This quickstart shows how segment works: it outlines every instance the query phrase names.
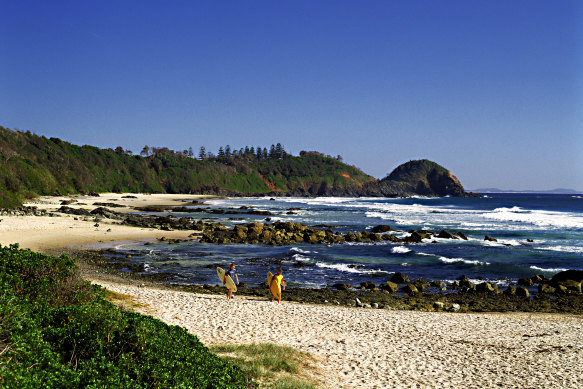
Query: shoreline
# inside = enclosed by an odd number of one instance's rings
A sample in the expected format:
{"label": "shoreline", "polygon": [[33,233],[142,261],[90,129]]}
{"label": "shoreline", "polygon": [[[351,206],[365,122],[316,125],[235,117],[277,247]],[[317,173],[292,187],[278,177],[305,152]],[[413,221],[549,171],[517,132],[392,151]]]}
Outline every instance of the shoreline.
{"label": "shoreline", "polygon": [[[166,224],[139,217],[131,226],[127,222],[131,212],[157,211],[174,207],[178,209],[186,206],[203,205],[202,201],[216,196],[169,194],[128,194],[106,193],[92,196],[50,196],[38,198],[25,205],[37,208],[37,213],[45,216],[0,216],[0,244],[6,245],[18,242],[20,247],[53,255],[65,254],[78,258],[77,262],[82,274],[91,277],[98,275],[103,279],[121,283],[159,285],[169,289],[211,294],[223,294],[221,286],[171,282],[171,273],[144,274],[139,264],[126,260],[132,254],[117,250],[112,251],[107,248],[126,242],[140,242],[146,244],[159,240],[166,240],[170,243],[200,239],[209,226],[214,229],[214,224],[188,222],[181,224]],[[297,302],[370,308],[433,311],[488,312],[535,312],[583,314],[583,297],[579,295],[552,295],[548,293],[533,293],[520,296],[503,292],[495,287],[489,290],[490,285],[460,281],[458,286],[447,286],[447,291],[444,284],[426,289],[430,282],[419,280],[415,282],[407,280],[384,284],[351,287],[345,283],[323,288],[288,288],[284,298]],[[260,286],[248,287],[240,287],[239,295],[268,297],[268,291]],[[408,292],[409,287],[420,288],[418,292]],[[217,213],[226,212],[217,208]]]}
{"label": "shoreline", "polygon": [[[92,217],[86,218],[70,214],[60,214],[56,217],[46,216],[0,216],[0,244],[7,245],[14,243],[19,243],[20,247],[43,252],[47,250],[74,248],[83,248],[91,245],[108,244],[119,241],[130,241],[143,242],[152,241],[164,237],[170,239],[187,239],[194,231],[164,231],[157,229],[120,225],[118,221],[100,217]],[[132,211],[133,207],[182,205],[206,198],[213,198],[217,196],[191,195],[155,194],[148,195],[140,194],[129,194],[106,193],[98,196],[46,196],[30,201],[25,204],[47,212],[54,212],[63,205],[73,199],[78,201],[65,205],[72,208],[97,208],[93,203],[104,203],[113,202],[124,206],[115,208],[116,212],[128,213]]]}

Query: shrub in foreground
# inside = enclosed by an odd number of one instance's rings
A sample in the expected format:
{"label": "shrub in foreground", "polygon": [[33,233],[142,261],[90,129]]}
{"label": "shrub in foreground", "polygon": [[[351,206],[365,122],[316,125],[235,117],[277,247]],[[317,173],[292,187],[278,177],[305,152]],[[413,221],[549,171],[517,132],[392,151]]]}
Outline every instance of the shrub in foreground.
{"label": "shrub in foreground", "polygon": [[228,363],[212,353],[183,328],[168,325],[156,319],[119,309],[105,300],[102,290],[78,278],[74,262],[65,256],[54,257],[19,249],[17,245],[0,247],[0,386],[15,388],[68,388],[91,387],[142,388],[234,388],[254,386],[239,368]]}

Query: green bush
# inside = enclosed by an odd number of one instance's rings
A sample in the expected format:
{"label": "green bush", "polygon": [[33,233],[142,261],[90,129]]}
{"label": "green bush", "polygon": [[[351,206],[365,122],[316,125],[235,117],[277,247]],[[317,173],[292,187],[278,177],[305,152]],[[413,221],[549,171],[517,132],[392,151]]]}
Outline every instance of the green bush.
{"label": "green bush", "polygon": [[108,387],[125,388],[243,388],[256,386],[237,368],[213,354],[194,336],[181,327],[167,325],[156,319],[119,309],[105,300],[103,291],[78,278],[74,261],[64,256],[58,258],[20,249],[15,244],[8,247],[0,247],[0,386],[15,388],[86,388]]}

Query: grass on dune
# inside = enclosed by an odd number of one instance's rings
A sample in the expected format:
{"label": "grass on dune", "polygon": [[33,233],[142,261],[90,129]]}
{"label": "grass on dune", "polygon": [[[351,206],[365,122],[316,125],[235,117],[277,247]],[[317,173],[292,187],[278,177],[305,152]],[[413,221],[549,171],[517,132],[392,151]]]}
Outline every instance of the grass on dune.
{"label": "grass on dune", "polygon": [[236,345],[230,344],[211,346],[210,350],[230,362],[240,367],[243,372],[258,382],[261,388],[294,389],[302,389],[317,388],[316,384],[308,378],[310,370],[314,370],[314,358],[308,353],[299,351],[289,347],[266,343],[262,344]]}

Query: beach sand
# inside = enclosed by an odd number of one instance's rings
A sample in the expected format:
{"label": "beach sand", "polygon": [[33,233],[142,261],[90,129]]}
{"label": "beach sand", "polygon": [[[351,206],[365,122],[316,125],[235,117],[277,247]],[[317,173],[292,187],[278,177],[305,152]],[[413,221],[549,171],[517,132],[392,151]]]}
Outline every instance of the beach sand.
{"label": "beach sand", "polygon": [[574,388],[583,385],[583,317],[549,314],[504,313],[470,314],[407,311],[340,307],[283,302],[279,304],[239,295],[229,302],[224,296],[196,294],[93,280],[110,290],[131,296],[146,306],[136,309],[142,313],[151,315],[169,324],[182,326],[195,335],[206,345],[223,344],[275,343],[311,353],[319,363],[318,374],[314,378],[332,388],[477,388],[496,387],[537,388],[541,387]]}
{"label": "beach sand", "polygon": [[[319,366],[313,378],[331,388],[381,388],[444,387],[463,388],[498,387],[536,388],[540,387],[573,388],[583,386],[583,317],[553,314],[505,313],[470,314],[435,312],[399,311],[302,304],[284,302],[280,305],[251,297],[237,296],[229,302],[224,296],[195,294],[165,289],[154,286],[138,287],[137,283],[105,278],[94,271],[85,273],[85,277],[113,291],[133,296],[143,305],[138,311],[158,318],[169,324],[184,326],[207,346],[224,343],[244,344],[270,342],[309,352],[317,359]],[[118,225],[118,220],[101,220],[96,228],[95,221],[69,215],[59,217],[37,216],[0,216],[0,244],[5,245],[18,242],[22,247],[44,252],[60,248],[79,248],[99,244],[106,246],[122,240],[142,241],[165,237],[169,239],[185,239],[193,231],[167,231]],[[119,194],[103,194],[99,197],[78,196],[74,198],[84,205],[70,204],[71,207],[95,208],[94,202],[115,202],[126,206],[115,211],[129,211],[135,206],[181,204],[185,201],[201,200],[204,196],[182,195],[139,195],[135,198],[126,198]],[[68,197],[42,197],[28,204],[52,211],[57,210]]]}
{"label": "beach sand", "polygon": [[[103,219],[98,222],[99,226],[95,226],[96,222],[91,217],[87,222],[80,216],[62,214],[58,217],[40,216],[0,216],[0,244],[7,245],[14,243],[19,243],[20,247],[42,252],[58,248],[78,248],[102,244],[112,246],[112,242],[125,241],[151,241],[164,237],[171,239],[186,239],[194,231],[169,231],[120,225],[118,220]],[[96,202],[112,202],[126,207],[121,208],[110,208],[117,212],[130,212],[135,207],[162,205],[181,205],[189,201],[203,200],[207,197],[198,195],[147,194],[131,194],[137,198],[126,198],[127,194],[106,193],[99,196],[86,196],[42,197],[24,204],[52,212],[61,207],[61,202],[73,198],[79,202],[67,205],[72,208],[83,208],[91,210],[97,207]]]}

